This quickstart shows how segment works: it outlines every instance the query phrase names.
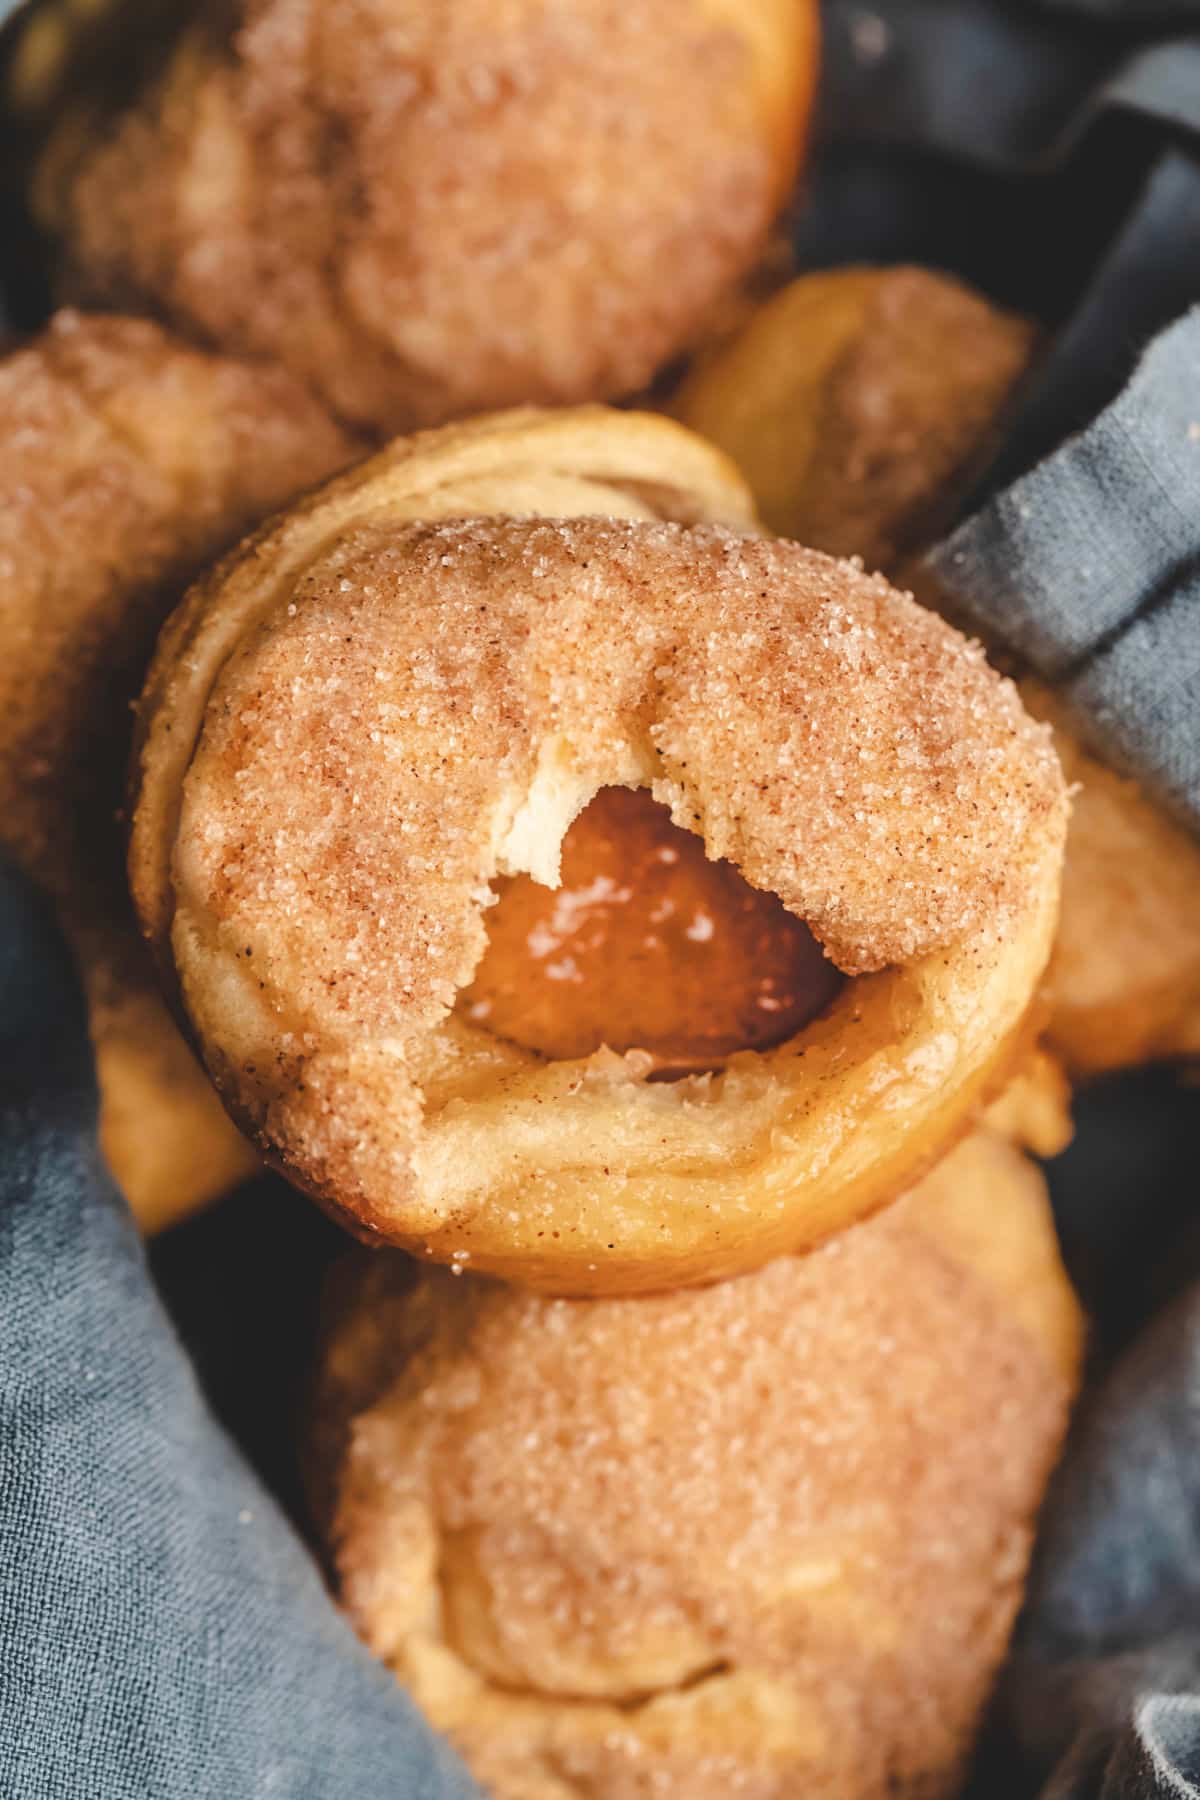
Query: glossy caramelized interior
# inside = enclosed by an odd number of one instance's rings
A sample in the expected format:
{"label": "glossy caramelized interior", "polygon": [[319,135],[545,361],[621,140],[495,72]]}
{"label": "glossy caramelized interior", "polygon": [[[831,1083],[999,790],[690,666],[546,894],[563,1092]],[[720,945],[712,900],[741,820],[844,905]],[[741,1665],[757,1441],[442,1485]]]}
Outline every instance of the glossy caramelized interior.
{"label": "glossy caramelized interior", "polygon": [[666,809],[641,790],[603,789],[571,826],[562,846],[561,885],[553,891],[524,876],[503,880],[488,919],[488,950],[458,1005],[469,1019],[498,1036],[554,1059],[582,1058],[604,1045],[615,1051],[644,1050],[661,1077],[713,1069],[737,1050],[767,1048],[792,1036],[827,1006],[844,980],[803,922],[792,916],[775,896],[752,889],[732,864],[708,860],[700,837],[674,826]]}

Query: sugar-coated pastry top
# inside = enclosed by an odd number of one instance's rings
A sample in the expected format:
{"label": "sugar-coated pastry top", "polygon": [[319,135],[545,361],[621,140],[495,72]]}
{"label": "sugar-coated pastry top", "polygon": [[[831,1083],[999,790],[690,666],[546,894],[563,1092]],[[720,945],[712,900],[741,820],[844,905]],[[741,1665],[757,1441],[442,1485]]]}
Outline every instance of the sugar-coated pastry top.
{"label": "sugar-coated pastry top", "polygon": [[105,128],[65,123],[40,172],[38,208],[65,241],[78,291],[122,304],[145,304],[223,347],[275,354],[348,417],[394,430],[520,401],[599,398],[636,389],[685,344],[757,255],[794,175],[815,81],[817,24],[811,0],[425,0],[242,0],[206,11],[181,37],[160,80]]}
{"label": "sugar-coated pastry top", "polygon": [[1041,1175],[1005,1141],[980,1131],[891,1210],[813,1253],[715,1287],[639,1300],[555,1301],[378,1257],[361,1259],[326,1349],[313,1455],[315,1483],[350,1616],[501,1800],[616,1800],[644,1792],[683,1796],[926,1795],[951,1792],[1016,1607],[1040,1489],[1058,1443],[1080,1360],[1080,1314],[1060,1264]]}
{"label": "sugar-coated pastry top", "polygon": [[[290,1176],[362,1232],[562,1292],[633,1291],[713,1278],[823,1237],[910,1182],[1005,1072],[1043,964],[1054,914],[1067,798],[1047,737],[972,645],[881,580],[795,544],[759,538],[732,468],[703,442],[665,419],[591,408],[497,415],[397,442],[279,519],[193,588],[164,633],[143,697],[130,867],[140,914],[227,1104]],[[565,832],[600,789],[641,786],[753,887],[776,896],[845,972],[872,971],[783,1041],[658,1084],[636,1046],[561,1059],[472,1018],[467,990],[482,962],[496,879],[525,875],[555,887]]]}
{"label": "sugar-coated pastry top", "polygon": [[99,1054],[103,1145],[139,1216],[152,1224],[251,1166],[252,1152],[236,1138],[163,1007],[128,904],[119,820],[134,700],[158,627],[197,568],[267,513],[349,460],[356,446],[286,373],[194,351],[149,322],[63,312],[37,338],[0,362],[0,842],[56,898],[84,968]]}

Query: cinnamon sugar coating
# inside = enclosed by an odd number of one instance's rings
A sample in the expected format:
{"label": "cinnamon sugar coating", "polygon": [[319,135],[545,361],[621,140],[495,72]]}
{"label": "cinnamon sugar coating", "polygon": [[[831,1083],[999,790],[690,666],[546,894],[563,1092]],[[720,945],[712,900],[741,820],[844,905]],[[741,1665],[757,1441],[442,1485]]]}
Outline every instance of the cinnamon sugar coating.
{"label": "cinnamon sugar coating", "polygon": [[1037,1505],[1063,1430],[1080,1357],[1080,1315],[1058,1259],[1042,1177],[1002,1138],[980,1131],[898,1204],[804,1259],[784,1259],[721,1286],[649,1299],[570,1302],[545,1299],[376,1257],[343,1276],[342,1313],[326,1346],[315,1449],[331,1506],[329,1534],[342,1598],[360,1632],[455,1742],[495,1800],[622,1800],[659,1793],[702,1800],[946,1795],[954,1790],[1018,1605]]}
{"label": "cinnamon sugar coating", "polygon": [[8,852],[53,894],[82,965],[98,1054],[103,1148],[136,1213],[149,1226],[219,1190],[258,1162],[251,1149],[232,1129],[164,1006],[129,905],[118,816],[130,733],[130,710],[158,627],[197,568],[254,522],[349,459],[354,445],[288,375],[189,350],[148,322],[60,313],[36,341],[0,360],[0,839]]}
{"label": "cinnamon sugar coating", "polygon": [[814,0],[448,0],[241,0],[208,10],[183,32],[160,79],[107,122],[65,120],[44,156],[35,201],[45,223],[63,242],[71,292],[154,311],[222,347],[273,355],[316,388],[342,416],[393,431],[524,400],[571,401],[631,392],[691,341],[759,254],[796,171],[816,78],[817,24]]}
{"label": "cinnamon sugar coating", "polygon": [[[1062,813],[1062,781],[1047,738],[975,647],[879,579],[786,542],[666,524],[493,519],[394,528],[385,520],[348,531],[289,588],[290,600],[254,629],[221,671],[188,786],[204,787],[202,843],[186,835],[187,880],[204,885],[221,917],[269,939],[323,934],[342,967],[338,1008],[371,1030],[405,1030],[394,1004],[398,985],[417,1030],[450,1003],[483,947],[476,883],[487,879],[508,796],[531,789],[550,745],[581,790],[646,782],[675,819],[808,924],[841,969],[856,974],[914,959],[1006,921],[1026,904],[1049,824]],[[306,985],[292,999],[320,1005]]]}
{"label": "cinnamon sugar coating", "polygon": [[[419,473],[446,440],[395,448],[286,518],[196,590],[167,632],[148,686],[131,865],[136,897],[227,1102],[289,1174],[358,1228],[445,1258],[567,1291],[625,1291],[712,1278],[817,1238],[892,1195],[938,1152],[1003,1069],[1041,967],[1054,910],[1066,803],[1046,738],[965,639],[875,578],[794,545],[645,517],[648,494],[690,519],[736,503],[736,490],[648,480],[653,456],[711,478],[696,441],[662,421],[590,413],[554,417],[559,466],[542,472],[548,496],[562,492],[564,446],[593,461],[643,458],[624,503],[640,518],[410,520],[438,497]],[[553,886],[566,826],[601,786],[648,786],[681,826],[804,919],[843,969],[886,971],[843,990],[822,1020],[769,1052],[734,1054],[721,1074],[649,1086],[635,1052],[550,1063],[451,1010],[483,955],[491,881],[524,871]],[[451,432],[455,456],[483,435],[547,452],[547,422],[534,413]],[[539,486],[532,467],[512,475],[526,511]],[[773,1194],[763,1207],[751,1172],[767,1169]],[[504,515],[502,475],[489,490]]]}

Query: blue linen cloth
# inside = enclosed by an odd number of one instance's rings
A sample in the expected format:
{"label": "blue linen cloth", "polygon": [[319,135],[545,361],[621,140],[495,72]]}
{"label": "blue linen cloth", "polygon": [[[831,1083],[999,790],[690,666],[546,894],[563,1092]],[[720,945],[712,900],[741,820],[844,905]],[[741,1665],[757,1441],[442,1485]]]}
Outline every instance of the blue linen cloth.
{"label": "blue linen cloth", "polygon": [[331,1604],[314,1561],[209,1412],[194,1373],[151,1282],[141,1241],[100,1160],[96,1140],[97,1098],[80,992],[58,937],[25,885],[0,868],[0,1794],[7,1800],[409,1800],[468,1800],[476,1791],[450,1752],[424,1725],[391,1675],[372,1660]]}
{"label": "blue linen cloth", "polygon": [[[268,1182],[144,1252],[96,1153],[94,1087],[79,992],[55,932],[22,884],[0,871],[0,1800],[450,1800],[474,1790],[338,1616],[298,1535],[250,1463],[288,1500],[285,1364],[306,1336],[287,1294],[315,1283],[326,1249],[302,1204]],[[900,258],[944,265],[1050,324],[1053,343],[1004,443],[934,561],[981,623],[1067,689],[1094,739],[1196,824],[1200,541],[1196,318],[1176,322],[1200,297],[1200,0],[828,0],[820,152],[795,228],[802,266]],[[1097,1367],[1047,1512],[1025,1614],[973,1785],[979,1795],[1073,1800],[1200,1800],[1200,1283],[1199,1106],[1143,1076],[1081,1100],[1079,1139],[1052,1175],[1067,1255],[1097,1322]]]}

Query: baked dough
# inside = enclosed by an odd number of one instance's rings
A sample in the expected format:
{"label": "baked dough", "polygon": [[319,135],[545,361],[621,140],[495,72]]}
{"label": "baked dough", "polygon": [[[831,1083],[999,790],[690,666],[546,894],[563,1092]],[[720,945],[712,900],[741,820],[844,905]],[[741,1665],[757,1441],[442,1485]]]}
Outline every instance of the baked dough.
{"label": "baked dough", "polygon": [[[1182,1061],[1200,1055],[1200,844],[1130,777],[1119,774],[1088,748],[1071,708],[1039,679],[1018,678],[1018,689],[1028,712],[1051,725],[1055,747],[1072,793],[1059,922],[1042,991],[1046,1042],[1078,1082],[1154,1062]],[[921,602],[955,618],[953,604],[927,566],[916,559],[898,570],[897,581],[913,589]]]}
{"label": "baked dough", "polygon": [[784,1260],[720,1286],[647,1299],[555,1301],[378,1255],[343,1268],[322,1364],[311,1456],[340,1594],[357,1628],[497,1800],[622,1800],[640,1796],[930,1800],[955,1792],[1018,1605],[1040,1496],[1063,1433],[1080,1360],[1081,1316],[1060,1263],[1041,1174],[1009,1142],[989,1128],[973,1134],[899,1203],[805,1258]]}
{"label": "baked dough", "polygon": [[113,116],[67,112],[43,155],[34,198],[43,225],[63,243],[68,293],[159,315],[223,348],[275,356],[348,418],[391,432],[521,401],[570,402],[633,392],[695,338],[759,256],[795,178],[816,81],[818,24],[814,0],[515,0],[237,0],[204,10],[182,33],[160,76]]}
{"label": "baked dough", "polygon": [[[948,278],[921,269],[849,268],[802,277],[758,310],[739,332],[695,367],[672,404],[677,416],[726,450],[740,465],[769,526],[819,548],[861,555],[930,605],[954,613],[913,552],[950,521],[955,497],[1002,428],[1004,412],[1036,346],[1034,330]],[[1116,773],[1083,746],[1066,707],[1038,682],[1020,684],[1027,708],[1053,723],[1056,746],[1075,793],[1064,874],[1061,919],[1046,986],[1050,1041],[1078,1078],[1150,1061],[1200,1055],[1200,847],[1131,780]]]}
{"label": "baked dough", "polygon": [[1080,743],[1069,712],[1042,684],[1024,680],[1019,687],[1028,710],[1053,724],[1056,748],[1074,792],[1063,878],[1062,912],[1044,988],[1049,1010],[1049,1042],[1075,1076],[1093,1076],[1152,1061],[1200,1057],[1200,844],[1149,798],[1135,781],[1114,772]]}
{"label": "baked dough", "polygon": [[143,1227],[152,1230],[211,1198],[259,1163],[249,1143],[233,1129],[166,1010],[128,903],[119,820],[131,708],[158,627],[197,567],[272,509],[348,460],[354,446],[288,376],[188,350],[150,323],[61,313],[35,342],[0,361],[0,844],[53,895],[83,968],[98,1059],[101,1147]]}
{"label": "baked dough", "polygon": [[[284,1171],[362,1233],[558,1292],[626,1292],[713,1279],[821,1238],[893,1196],[944,1149],[969,1110],[1006,1073],[1053,931],[1067,801],[1049,742],[975,648],[880,580],[798,546],[678,520],[748,521],[746,497],[718,454],[666,420],[596,410],[506,416],[397,444],[262,533],[194,590],[165,633],[145,691],[130,869],[138,908],[226,1102]],[[774,1050],[732,1055],[720,1073],[652,1084],[636,1053],[551,1061],[498,1038],[453,1007],[482,957],[491,881],[523,871],[553,886],[562,836],[574,815],[604,786],[648,786],[675,819],[805,922],[852,981],[817,1022]],[[630,519],[509,514],[612,512],[615,497]]]}
{"label": "baked dough", "polygon": [[1029,322],[996,309],[957,280],[916,267],[855,267],[801,276],[760,307],[739,332],[700,360],[685,380],[671,407],[677,417],[726,451],[744,472],[769,529],[837,555],[860,555],[869,568],[888,568],[907,545],[930,537],[949,514],[958,486],[997,434],[999,417],[1030,362],[1036,335]]}

